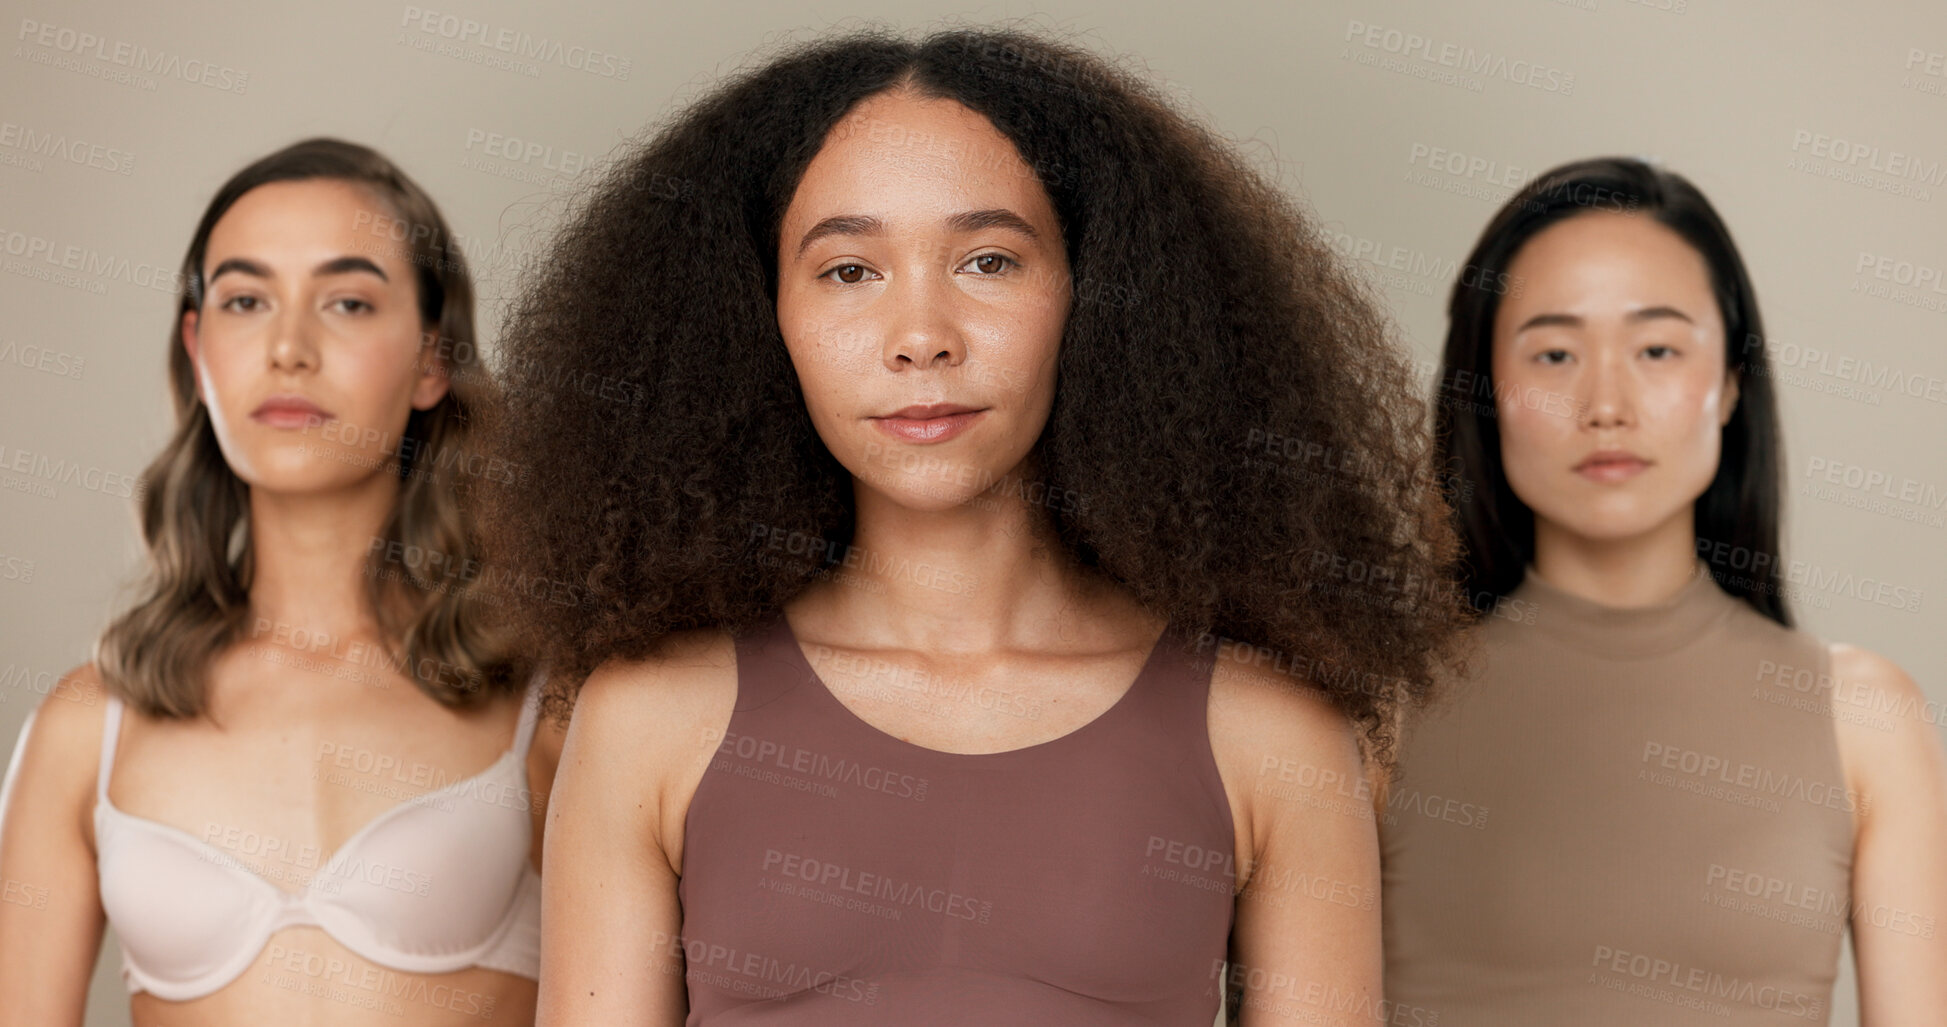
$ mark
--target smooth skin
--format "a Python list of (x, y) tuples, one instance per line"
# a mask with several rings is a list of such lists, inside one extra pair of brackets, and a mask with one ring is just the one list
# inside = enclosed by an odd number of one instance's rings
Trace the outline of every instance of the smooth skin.
[[(397, 500), (400, 483), (383, 465), (413, 410), (434, 406), (448, 386), (419, 316), (409, 256), (381, 236), (355, 230), (390, 212), (357, 186), (332, 179), (260, 185), (240, 198), (212, 230), (204, 268), (209, 284), (202, 309), (184, 313), (184, 341), (226, 462), (248, 485), (254, 573), (248, 637), (220, 654), (209, 670), (209, 713), (191, 722), (153, 720), (126, 708), (108, 795), (115, 808), (188, 831), (287, 891), (298, 891), (360, 827), (401, 802), (479, 773), (511, 746), (520, 707), (512, 695), (465, 714), (442, 707), (385, 660), (378, 627), (363, 598), (365, 555)], [(98, 887), (92, 814), (107, 692), (91, 663), (66, 673), (23, 727), (0, 803), (0, 875), (34, 902), (0, 902), (0, 1025), (79, 1027), (105, 924)], [(368, 962), (314, 926), (278, 930), (243, 975), (211, 995), (181, 1003), (139, 992), (130, 999), (134, 1025), (447, 1025), (528, 1022), (538, 986), (528, 978), (478, 967), (448, 974), (410, 974)], [(249, 417), (265, 396), (300, 393), (337, 417), (338, 422), (280, 429)], [(546, 796), (565, 732), (542, 719), (526, 763), (531, 798)], [(533, 863), (540, 867), (545, 803), (535, 798)], [(331, 988), (351, 1001), (316, 994)]]
[[(967, 107), (893, 91), (867, 99), (826, 139), (785, 212), (780, 238), (778, 320), (819, 436), (855, 479), (858, 569), (786, 602), (783, 612), (812, 664), (837, 698), (874, 728), (927, 748), (956, 753), (1001, 753), (1065, 736), (1110, 708), (1127, 688), (1165, 625), (1122, 593), (1090, 584), (1038, 530), (1018, 483), (1037, 479), (1023, 463), (1046, 420), (1055, 389), (1054, 358), (1072, 297), (1064, 246), (1052, 204), (1005, 136)], [(729, 722), (736, 693), (734, 650), (726, 633), (676, 635), (665, 654), (645, 661), (604, 663), (585, 683), (569, 733), (551, 807), (540, 1024), (681, 1025), (687, 1010), (678, 897), (687, 807)], [(1376, 827), (1367, 806), (1260, 796), (1257, 785), (1267, 760), (1300, 762), (1341, 782), (1361, 780), (1360, 756), (1349, 724), (1303, 682), (1227, 648), (1212, 673), (1208, 729), (1236, 828), (1237, 910), (1231, 956), (1251, 982), (1277, 981), (1278, 994), (1246, 995), (1242, 1023), (1321, 1022), (1319, 1003), (1357, 1010), (1350, 1022), (1378, 1022), (1382, 958), (1377, 904), (1318, 899), (1296, 882), (1306, 873), (1369, 896), (1378, 892)], [(918, 444), (889, 436), (869, 420), (914, 404), (957, 403), (985, 410), (964, 433), (942, 442)], [(889, 664), (903, 677), (940, 685), (923, 705), (880, 699)], [(1005, 702), (952, 701), (943, 695), (996, 696)], [(1222, 985), (1215, 965), (1204, 987)]]
[[(1523, 286), (1502, 303), (1495, 322), (1493, 362), (1504, 459), (1511, 488), (1535, 512), (1535, 573), (1564, 591), (1615, 606), (1642, 606), (1667, 600), (1685, 586), (1697, 556), (1692, 507), (1717, 471), (1721, 434), (1738, 401), (1735, 376), (1726, 369), (1724, 331), (1703, 258), (1673, 231), (1646, 217), (1602, 211), (1576, 215), (1541, 231), (1520, 250), (1508, 271)], [(1864, 798), (1855, 811), (1852, 924), (1864, 1027), (1934, 1023), (1947, 1002), (1947, 843), (1947, 759), (1918, 684), (1890, 660), (1854, 645), (1831, 644), (1836, 732), (1847, 785)], [(1571, 469), (1590, 452), (1618, 447), (1647, 459), (1645, 471), (1621, 483), (1594, 482)]]

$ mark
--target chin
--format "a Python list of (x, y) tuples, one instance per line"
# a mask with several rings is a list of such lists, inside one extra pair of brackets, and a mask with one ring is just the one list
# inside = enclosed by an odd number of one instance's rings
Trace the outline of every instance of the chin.
[(257, 460), (251, 473), (238, 475), (252, 488), (272, 493), (297, 494), (331, 491), (344, 488), (363, 474), (361, 465), (318, 456), (290, 454), (284, 459)]
[(890, 493), (902, 507), (915, 511), (926, 512), (948, 511), (982, 500), (981, 490), (956, 484), (950, 485), (943, 484), (933, 485), (923, 482), (907, 482)]
[(1619, 542), (1645, 535), (1667, 522), (1669, 513), (1642, 509), (1633, 503), (1612, 509), (1587, 506), (1571, 510), (1541, 513), (1559, 528), (1580, 538), (1592, 541)]

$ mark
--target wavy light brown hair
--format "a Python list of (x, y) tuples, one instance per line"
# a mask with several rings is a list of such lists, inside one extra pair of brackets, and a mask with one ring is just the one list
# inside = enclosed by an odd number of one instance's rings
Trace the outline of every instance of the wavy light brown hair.
[[(577, 203), (512, 310), (502, 337), (507, 405), (488, 424), (494, 450), (535, 471), (539, 479), (489, 498), (492, 543), (528, 577), (558, 586), (522, 609), (532, 645), (552, 662), (548, 711), (563, 716), (585, 676), (607, 657), (643, 658), (679, 629), (744, 630), (814, 581), (845, 551), (854, 523), (851, 477), (815, 435), (775, 314), (780, 217), (826, 135), (862, 100), (899, 85), (962, 104), (991, 120), (1048, 192), (1062, 227), (1076, 296), (1060, 345), (1053, 411), (1025, 466), (1037, 469), (1021, 499), (1045, 510), (1051, 535), (1083, 566), (1121, 585), (1150, 609), (1205, 636), (1243, 640), (1282, 661), (1301, 661), (1328, 697), (1361, 728), (1369, 750), (1389, 758), (1393, 714), (1402, 700), (1423, 697), (1468, 617), (1451, 579), (1457, 543), (1430, 471), (1425, 402), (1376, 298), (1335, 256), (1309, 216), (1237, 152), (1135, 74), (1070, 44), (1015, 29), (953, 29), (913, 42), (880, 27), (798, 44), (717, 86), (625, 151)], [(812, 540), (794, 560), (763, 549), (777, 534)]]
[[(331, 138), (313, 138), (290, 145), (240, 170), (217, 191), (199, 222), (179, 272), (182, 285), (169, 344), (169, 386), (177, 422), (172, 437), (141, 475), (138, 514), (148, 559), (138, 598), (97, 636), (92, 657), (105, 683), (123, 700), (151, 717), (190, 718), (206, 710), (206, 672), (216, 654), (246, 637), (252, 572), (248, 485), (233, 472), (220, 450), (207, 409), (196, 393), (193, 367), (182, 342), (182, 314), (203, 305), (206, 246), (215, 225), (238, 199), (261, 184), (327, 178), (362, 186), (397, 220), (375, 236), (375, 246), (410, 248), (401, 255), (414, 266), (424, 345), (435, 346), (450, 387), (438, 405), (413, 412), (387, 470), (402, 479), (399, 500), (366, 560), (367, 597), (390, 645), (389, 664), (442, 704), (465, 707), (518, 687), (532, 670), (482, 604), (479, 574), (446, 574), (449, 568), (478, 567), (472, 518), (461, 499), (467, 483), (447, 470), (468, 465), (470, 414), (489, 401), (493, 385), (474, 351), (473, 286), (465, 260), (433, 200), (392, 162), (370, 148)], [(385, 553), (440, 553), (439, 560), (387, 559)]]

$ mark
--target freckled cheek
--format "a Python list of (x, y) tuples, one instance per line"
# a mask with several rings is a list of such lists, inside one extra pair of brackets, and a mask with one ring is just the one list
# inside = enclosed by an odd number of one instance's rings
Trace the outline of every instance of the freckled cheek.
[(846, 373), (878, 360), (881, 336), (869, 323), (859, 321), (833, 321), (829, 322), (801, 322), (790, 326), (786, 339), (794, 363), (812, 373), (829, 375)]
[(972, 375), (974, 394), (985, 397), (995, 406), (1023, 410), (1051, 402), (1056, 387), (1057, 367), (1061, 328), (1060, 323), (1038, 324), (1017, 321), (1009, 324), (983, 325), (977, 330), (962, 328), (978, 366)]
[(839, 423), (855, 420), (871, 413), (859, 387), (861, 376), (823, 363), (803, 367), (799, 376), (808, 414), (818, 423)]

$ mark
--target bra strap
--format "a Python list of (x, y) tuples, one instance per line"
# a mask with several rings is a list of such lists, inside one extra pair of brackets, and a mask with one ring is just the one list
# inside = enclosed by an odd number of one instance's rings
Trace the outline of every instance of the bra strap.
[(537, 668), (526, 689), (515, 740), (516, 754), (524, 759), (529, 749), (538, 719), (539, 700), (546, 675), (546, 667)]
[(97, 801), (104, 801), (111, 772), (122, 718), (123, 705), (117, 696), (109, 694), (106, 700), (101, 747), (98, 766)]

